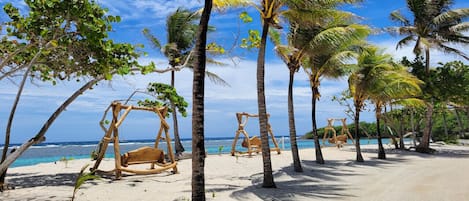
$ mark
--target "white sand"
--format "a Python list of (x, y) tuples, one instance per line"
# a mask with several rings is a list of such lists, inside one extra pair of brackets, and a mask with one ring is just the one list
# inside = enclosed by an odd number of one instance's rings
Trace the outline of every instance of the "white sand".
[[(233, 157), (229, 155), (209, 155), (206, 159), (205, 175), (207, 200), (251, 200), (378, 200), (382, 201), (409, 200), (469, 200), (469, 147), (432, 145), (439, 153), (432, 155), (428, 155), (405, 151), (387, 150), (387, 160), (377, 160), (376, 145), (367, 145), (362, 148), (365, 163), (355, 163), (355, 153), (353, 147), (348, 146), (340, 150), (330, 147), (322, 149), (326, 164), (320, 165), (314, 162), (314, 149), (299, 150), (304, 172), (300, 173), (293, 172), (291, 151), (284, 151), (279, 156), (272, 151), (272, 162), (277, 189), (261, 189), (262, 177), (262, 158), (260, 154), (252, 157)], [(159, 200), (163, 201), (180, 200), (191, 200), (191, 159), (178, 162), (179, 174), (164, 173), (155, 175), (128, 175), (119, 180), (115, 180), (111, 177), (86, 182), (77, 193), (76, 201), (91, 200), (120, 200), (124, 201), (137, 200)], [(13, 168), (9, 170), (7, 179), (16, 189), (0, 193), (0, 200), (53, 200), (70, 200), (73, 189), (74, 179), (83, 165), (94, 163), (88, 160), (71, 160), (66, 168), (64, 162), (41, 164), (32, 166)], [(113, 168), (114, 160), (107, 159), (101, 164), (100, 169), (109, 170)]]

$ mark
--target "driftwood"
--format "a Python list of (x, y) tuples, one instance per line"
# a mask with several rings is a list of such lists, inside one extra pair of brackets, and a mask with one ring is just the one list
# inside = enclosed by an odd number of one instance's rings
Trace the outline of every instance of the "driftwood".
[(149, 163), (153, 163), (157, 162), (163, 164), (164, 164), (164, 155), (165, 157), (163, 150), (146, 146), (126, 153), (121, 156), (121, 165), (125, 167), (129, 165), (136, 164)]

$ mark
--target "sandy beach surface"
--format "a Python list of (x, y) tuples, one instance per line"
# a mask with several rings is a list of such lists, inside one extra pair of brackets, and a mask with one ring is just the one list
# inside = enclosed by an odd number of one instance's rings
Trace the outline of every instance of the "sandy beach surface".
[[(366, 145), (362, 147), (365, 163), (355, 162), (356, 153), (351, 145), (338, 149), (334, 147), (326, 147), (322, 149), (326, 164), (322, 165), (315, 164), (314, 149), (301, 149), (300, 155), (304, 172), (299, 173), (293, 172), (291, 152), (285, 150), (279, 155), (272, 151), (272, 163), (277, 189), (266, 189), (261, 187), (263, 175), (262, 155), (232, 157), (228, 155), (210, 155), (206, 158), (205, 175), (207, 200), (252, 200), (355, 200), (398, 201), (409, 200), (436, 201), (469, 200), (469, 147), (432, 144), (432, 148), (439, 151), (431, 155), (405, 151), (387, 149), (387, 160), (377, 160), (377, 145)], [(120, 180), (115, 180), (114, 177), (106, 176), (100, 179), (87, 182), (78, 190), (76, 201), (92, 200), (135, 201), (154, 200), (168, 201), (177, 200), (191, 200), (191, 159), (178, 161), (179, 174), (173, 174), (169, 172), (153, 175), (126, 175)], [(7, 182), (17, 188), (0, 193), (0, 200), (18, 201), (33, 200), (70, 200), (76, 175), (85, 164), (95, 164), (92, 160), (81, 159), (64, 162), (49, 163), (9, 169)], [(114, 165), (114, 159), (105, 159), (99, 168), (103, 170), (112, 170)], [(134, 167), (148, 169), (150, 165)]]

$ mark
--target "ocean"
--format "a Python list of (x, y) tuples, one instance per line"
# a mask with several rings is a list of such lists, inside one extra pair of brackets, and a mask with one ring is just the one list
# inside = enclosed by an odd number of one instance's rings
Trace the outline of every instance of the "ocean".
[[(33, 165), (41, 163), (46, 163), (59, 161), (65, 157), (67, 159), (76, 159), (91, 158), (91, 152), (97, 149), (98, 141), (83, 141), (79, 142), (47, 142), (32, 146), (18, 159), (13, 163), (11, 167), (16, 167)], [(233, 141), (233, 137), (222, 137), (218, 138), (205, 138), (205, 147), (208, 154), (230, 153)], [(154, 140), (149, 139), (145, 140), (131, 140), (119, 142), (121, 154), (131, 150), (133, 150), (143, 146), (154, 146)], [(277, 136), (276, 138), (280, 148), (283, 150), (291, 150), (289, 137), (285, 136)], [(298, 138), (297, 142), (299, 149), (314, 148), (314, 144), (313, 140), (307, 139), (302, 139)], [(114, 154), (113, 143), (110, 143), (106, 151), (105, 158), (114, 158)], [(191, 139), (181, 139), (186, 152), (191, 153)], [(377, 144), (377, 139), (365, 139), (367, 138), (359, 140), (362, 145), (369, 144)], [(241, 137), (238, 141), (236, 150), (246, 151), (248, 150), (240, 146), (242, 140)], [(167, 152), (166, 142), (159, 142), (159, 148)], [(383, 144), (389, 143), (389, 139), (383, 139)], [(20, 144), (12, 144), (10, 147), (20, 146)], [(327, 141), (325, 146), (331, 146)], [(0, 145), (0, 150), (3, 150), (3, 145)], [(174, 151), (174, 142), (172, 145)], [(322, 140), (320, 140), (321, 146), (322, 144)], [(270, 147), (274, 147), (272, 143)], [(349, 139), (349, 145), (351, 142)]]

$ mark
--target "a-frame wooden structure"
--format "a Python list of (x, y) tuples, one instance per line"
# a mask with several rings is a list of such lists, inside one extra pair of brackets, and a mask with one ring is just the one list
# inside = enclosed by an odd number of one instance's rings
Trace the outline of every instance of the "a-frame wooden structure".
[[(165, 117), (168, 111), (167, 107), (153, 108), (128, 105), (123, 105), (117, 101), (113, 101), (109, 107), (112, 108), (112, 120), (108, 129), (101, 125), (105, 133), (99, 145), (95, 165), (89, 170), (93, 171), (97, 171), (100, 164), (104, 156), (109, 143), (109, 142), (113, 142), (114, 146), (115, 160), (115, 169), (110, 171), (102, 171), (105, 172), (115, 172), (116, 179), (121, 179), (122, 171), (137, 174), (156, 174), (171, 168), (173, 173), (177, 173), (177, 165), (172, 148), (171, 138), (169, 132), (169, 126), (165, 120)], [(155, 140), (154, 147), (155, 148), (145, 147), (129, 152), (121, 156), (119, 141), (119, 127), (123, 122), (131, 110), (149, 111), (155, 113), (160, 120), (160, 127)], [(157, 148), (161, 140), (164, 140), (167, 144), (167, 153), (170, 161), (161, 163), (161, 156), (163, 153), (163, 161), (164, 159), (163, 151)], [(125, 166), (136, 164), (144, 164), (145, 162), (150, 164), (150, 169), (145, 169), (141, 170), (128, 168)], [(149, 157), (157, 154), (159, 157), (149, 159)], [(126, 158), (130, 153), (135, 155), (131, 158)], [(123, 114), (119, 115), (123, 109), (124, 110)], [(125, 163), (121, 160), (125, 158)], [(156, 164), (160, 167), (155, 168)], [(163, 137), (163, 132), (164, 130), (165, 136)]]
[[(336, 145), (339, 147), (343, 144), (347, 144), (347, 139), (349, 136), (353, 144), (355, 144), (354, 140), (347, 126), (346, 122), (346, 118), (337, 119), (331, 118), (329, 118), (328, 120), (327, 118), (328, 124), (324, 131), (323, 141), (323, 145), (325, 145), (326, 138), (328, 138), (328, 142)], [(342, 127), (340, 135), (338, 137), (336, 131), (333, 126), (335, 120), (340, 120), (342, 123)], [(333, 136), (329, 137), (329, 132), (332, 131), (332, 135)]]
[[(244, 128), (246, 127), (249, 117), (254, 117), (258, 118), (260, 116), (256, 114), (251, 114), (244, 112), (241, 113), (236, 113), (236, 115), (238, 123), (238, 128), (236, 132), (235, 133), (235, 137), (233, 142), (231, 151), (231, 155), (234, 156), (236, 152), (241, 153), (243, 152), (241, 152), (236, 150), (237, 141), (238, 141), (240, 134), (244, 134), (244, 138), (243, 147), (245, 147), (248, 149), (246, 153), (250, 155), (251, 156), (253, 152), (257, 153), (261, 152), (260, 139), (255, 136), (251, 138), (250, 138), (248, 133), (247, 132)], [(274, 135), (270, 124), (268, 120), (267, 121), (267, 126), (268, 132), (271, 138), (274, 145), (274, 148), (269, 149), (272, 151), (276, 151), (279, 155), (281, 153), (280, 149)], [(267, 115), (267, 119), (269, 119), (270, 115), (268, 113)], [(253, 144), (254, 139), (257, 142)]]

